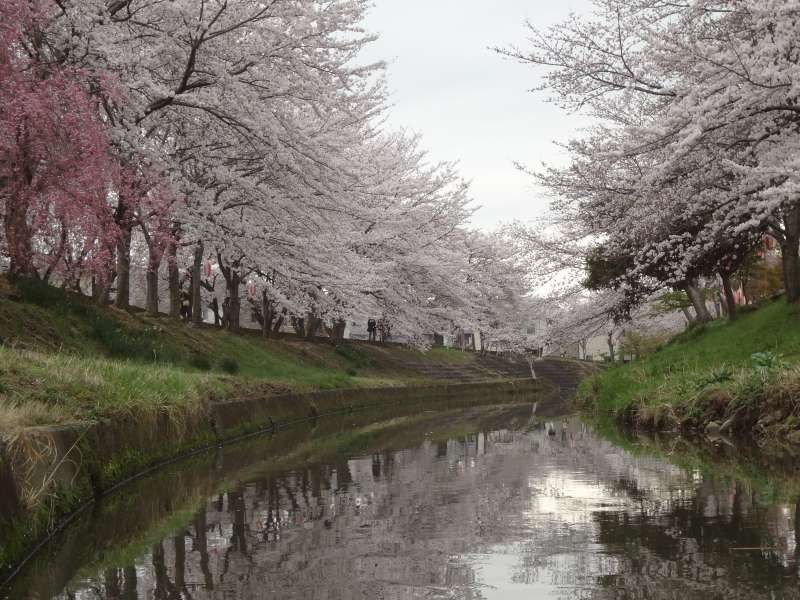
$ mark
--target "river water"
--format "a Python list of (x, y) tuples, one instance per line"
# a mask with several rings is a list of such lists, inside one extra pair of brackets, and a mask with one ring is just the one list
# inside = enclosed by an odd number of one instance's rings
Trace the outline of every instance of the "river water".
[(799, 599), (796, 503), (766, 494), (761, 484), (694, 467), (684, 469), (654, 455), (634, 454), (612, 443), (575, 418), (541, 417), (526, 406), (401, 417), (380, 425), (341, 423), (310, 434), (285, 432), (178, 465), (123, 490), (97, 506), (60, 536), (18, 577), (6, 598), (121, 599), (469, 599), (676, 599)]

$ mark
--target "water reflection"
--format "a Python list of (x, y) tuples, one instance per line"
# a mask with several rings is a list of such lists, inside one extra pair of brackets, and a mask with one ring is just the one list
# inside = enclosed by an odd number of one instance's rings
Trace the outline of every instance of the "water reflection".
[(718, 479), (653, 458), (636, 457), (602, 439), (576, 420), (534, 424), (520, 430), (478, 431), (451, 439), (431, 439), (401, 451), (379, 451), (254, 477), (208, 499), (190, 519), (138, 555), (74, 582), (56, 597), (67, 599), (354, 599), (477, 599), (551, 598), (604, 600), (731, 599), (798, 599), (798, 505), (763, 502), (749, 484)]

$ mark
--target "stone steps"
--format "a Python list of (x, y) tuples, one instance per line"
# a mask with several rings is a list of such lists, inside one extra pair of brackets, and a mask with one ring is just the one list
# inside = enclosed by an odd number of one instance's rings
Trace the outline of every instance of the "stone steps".
[[(530, 365), (526, 359), (519, 357), (500, 357), (493, 355), (474, 355), (474, 360), (462, 364), (424, 363), (407, 363), (404, 367), (431, 378), (446, 381), (465, 383), (474, 383), (502, 379), (525, 379), (531, 377)], [(560, 399), (566, 401), (574, 397), (581, 379), (586, 373), (585, 366), (571, 361), (552, 359), (536, 360), (533, 366), (536, 377), (548, 380), (558, 388)]]

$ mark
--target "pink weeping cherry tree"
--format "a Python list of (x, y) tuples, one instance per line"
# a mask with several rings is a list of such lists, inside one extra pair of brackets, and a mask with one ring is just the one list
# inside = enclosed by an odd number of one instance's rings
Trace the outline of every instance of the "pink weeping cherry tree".
[(0, 3), (0, 160), (0, 247), (6, 256), (10, 277), (47, 276), (61, 270), (64, 281), (76, 275), (69, 272), (76, 269), (107, 279), (118, 232), (108, 195), (121, 178), (120, 164), (112, 154), (107, 128), (98, 109), (101, 96), (111, 101), (120, 101), (109, 77), (62, 66), (52, 54), (43, 34), (54, 13), (55, 2), (8, 0)]

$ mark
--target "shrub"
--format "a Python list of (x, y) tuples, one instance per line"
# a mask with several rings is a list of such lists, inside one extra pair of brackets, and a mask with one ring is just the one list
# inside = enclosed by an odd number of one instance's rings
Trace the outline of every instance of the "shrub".
[(114, 358), (131, 359), (159, 362), (174, 362), (174, 355), (160, 340), (157, 332), (151, 329), (137, 331), (121, 325), (92, 307), (85, 307), (90, 310), (86, 312), (87, 319), (90, 323), (92, 334), (107, 350), (109, 355)]
[(62, 308), (67, 304), (71, 304), (68, 294), (62, 290), (51, 285), (46, 282), (36, 278), (21, 278), (16, 281), (16, 287), (22, 301), (44, 307), (49, 308)]
[(769, 378), (764, 376), (766, 374), (756, 371), (745, 371), (742, 377), (737, 383), (734, 389), (734, 399), (731, 404), (733, 409), (747, 408), (752, 409), (759, 405), (764, 398), (769, 381)]
[(209, 371), (212, 367), (211, 362), (207, 356), (200, 354), (195, 354), (190, 357), (189, 362), (191, 366), (199, 370), (204, 371)]
[(768, 351), (766, 352), (759, 352), (751, 355), (751, 361), (755, 367), (768, 371), (772, 371), (785, 368), (786, 366), (780, 355)]
[(240, 365), (235, 359), (228, 357), (224, 357), (220, 362), (220, 369), (227, 374), (234, 375), (238, 373), (240, 369)]
[(703, 389), (710, 386), (714, 386), (733, 381), (734, 377), (734, 370), (730, 367), (722, 363), (718, 368), (713, 369), (703, 378), (697, 384), (698, 389)]
[(363, 349), (350, 344), (339, 344), (335, 346), (335, 352), (357, 367), (366, 367), (370, 366), (371, 362), (369, 354)]
[(348, 369), (346, 372), (348, 375), (353, 377), (357, 376), (357, 372), (356, 370), (351, 368), (352, 369)]
[(632, 356), (635, 360), (659, 351), (670, 338), (665, 335), (648, 334), (633, 330), (626, 332), (618, 353), (622, 356)]

